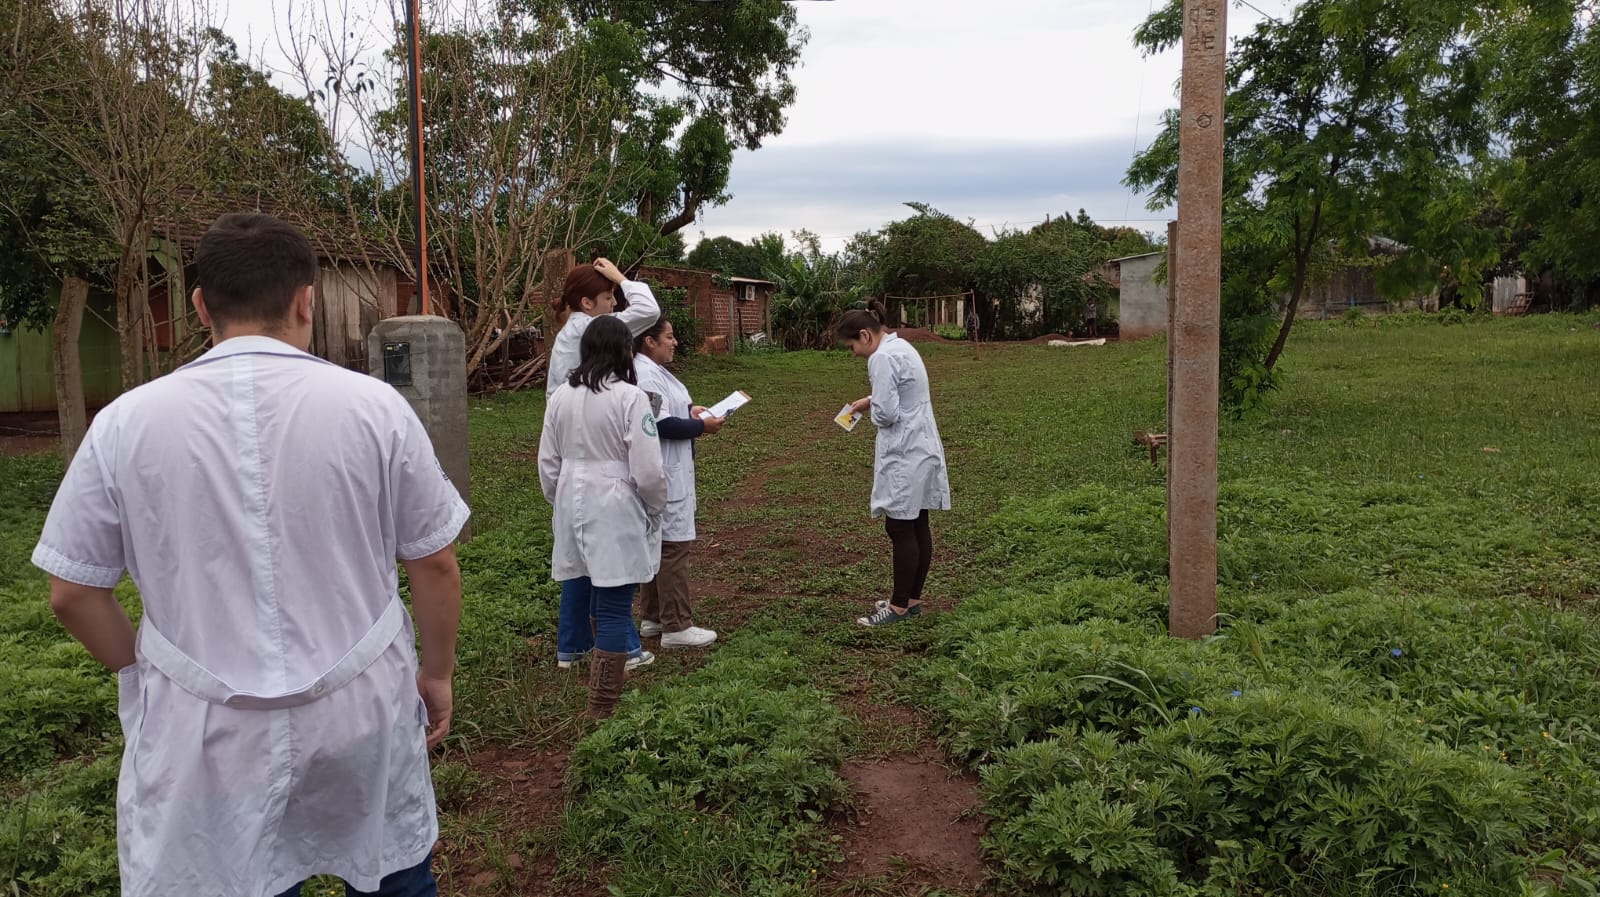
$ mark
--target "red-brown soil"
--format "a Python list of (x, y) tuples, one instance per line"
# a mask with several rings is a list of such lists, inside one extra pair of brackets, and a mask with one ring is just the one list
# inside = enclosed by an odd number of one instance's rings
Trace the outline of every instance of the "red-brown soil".
[(965, 894), (977, 893), (986, 876), (979, 843), (984, 824), (975, 811), (979, 803), (977, 776), (969, 772), (953, 772), (938, 762), (938, 751), (930, 747), (925, 751), (848, 764), (840, 771), (856, 793), (853, 817), (838, 822), (845, 859), (834, 871), (834, 878), (841, 881), (882, 876), (902, 884)]

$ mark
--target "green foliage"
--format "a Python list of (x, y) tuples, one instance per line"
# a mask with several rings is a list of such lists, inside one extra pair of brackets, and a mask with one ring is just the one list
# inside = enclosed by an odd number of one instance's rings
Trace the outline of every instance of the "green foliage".
[(1094, 298), (1105, 304), (1111, 295), (1110, 287), (1090, 274), (1099, 261), (1091, 233), (1065, 220), (1058, 226), (1004, 232), (986, 244), (971, 265), (977, 288), (993, 310), (989, 331), (994, 338), (1026, 338), (1047, 333), (1063, 333), (1081, 329), (1087, 305)]
[[(1313, 0), (1299, 4), (1283, 19), (1264, 18), (1229, 54), (1224, 187), (1224, 245), (1255, 256), (1248, 276), (1287, 300), (1283, 324), (1260, 366), (1272, 370), (1282, 352), (1299, 302), (1334, 255), (1357, 259), (1369, 256), (1369, 238), (1391, 237), (1407, 247), (1379, 279), (1392, 296), (1435, 286), (1444, 277), (1471, 284), (1495, 261), (1494, 239), (1474, 222), (1480, 193), (1461, 161), (1487, 155), (1490, 131), (1481, 110), (1486, 73), (1483, 55), (1468, 41), (1489, 15), (1475, 2), (1370, 4), (1359, 0)], [(1152, 208), (1164, 208), (1176, 200), (1179, 116), (1169, 110), (1163, 134), (1131, 164), (1125, 183), (1152, 194)], [(1175, 1), (1153, 15), (1136, 33), (1136, 43), (1151, 53), (1177, 45), (1183, 30), (1181, 4)], [(1249, 406), (1273, 385), (1242, 352), (1232, 380), (1223, 381), (1237, 404)], [(1255, 315), (1253, 300), (1224, 314)], [(1244, 276), (1229, 261), (1224, 278)]]
[(860, 279), (867, 294), (881, 296), (889, 295), (914, 297), (959, 293), (974, 287), (973, 265), (983, 250), (986, 240), (975, 228), (923, 203), (905, 203), (917, 213), (913, 216), (887, 225), (879, 232), (858, 235), (846, 251), (865, 262)]
[(939, 336), (946, 339), (955, 340), (966, 340), (968, 335), (965, 327), (954, 325), (935, 325), (932, 329)]
[(763, 279), (767, 277), (769, 269), (781, 266), (785, 260), (784, 242), (780, 234), (766, 234), (747, 244), (731, 237), (721, 236), (702, 239), (688, 255), (687, 262), (690, 267), (713, 271), (723, 275)]
[(1286, 893), (1435, 895), (1444, 890), (1507, 893), (1519, 879), (1515, 851), (1532, 814), (1522, 775), (1482, 755), (1453, 751), (1432, 742), (1415, 727), (1398, 727), (1384, 713), (1345, 706), (1325, 696), (1263, 690), (1177, 711), (1174, 720), (1148, 724), (1133, 736), (1088, 726), (1003, 752), (984, 774), (990, 809), (1003, 821), (989, 836), (1003, 877), (1021, 887), (1053, 886), (1082, 895)]
[(753, 0), (695, 5), (634, 0), (517, 0), (511, 7), (556, 10), (590, 35), (596, 50), (606, 58), (611, 85), (626, 93), (633, 112), (621, 127), (620, 169), (615, 196), (616, 207), (630, 210), (642, 227), (661, 235), (675, 233), (694, 221), (703, 208), (724, 203), (734, 147), (756, 150), (765, 139), (782, 131), (785, 109), (795, 101), (792, 73), (809, 36), (792, 5), (775, 0)]
[(777, 286), (772, 300), (772, 337), (787, 348), (822, 348), (833, 344), (830, 328), (841, 313), (858, 299), (860, 286), (852, 283), (839, 255), (822, 253), (817, 237), (804, 231), (795, 234), (800, 248), (766, 270), (766, 277)]
[(700, 320), (696, 317), (686, 289), (671, 287), (664, 287), (655, 291), (664, 316), (670, 321), (673, 332), (678, 341), (676, 355), (680, 358), (693, 357), (700, 343)]
[(1600, 37), (1592, 4), (1579, 0), (1525, 4), (1516, 15), (1504, 16), (1485, 34), (1495, 72), (1490, 84), (1494, 117), (1508, 137), (1508, 160), (1492, 179), (1497, 198), (1509, 214), (1507, 223), (1514, 259), (1529, 273), (1550, 272), (1577, 305), (1591, 304), (1600, 281), (1600, 257), (1592, 250), (1600, 238), (1600, 176), (1592, 162), (1600, 153)]
[(797, 633), (752, 629), (738, 632), (701, 671), (647, 692), (627, 694), (617, 714), (573, 750), (568, 775), (573, 797), (566, 816), (566, 857), (584, 868), (600, 857), (609, 864), (607, 879), (614, 892), (641, 895), (801, 894), (828, 854), (822, 814), (847, 798), (847, 786), (833, 771), (843, 757), (843, 718), (822, 692), (807, 684), (799, 656), (805, 642)]

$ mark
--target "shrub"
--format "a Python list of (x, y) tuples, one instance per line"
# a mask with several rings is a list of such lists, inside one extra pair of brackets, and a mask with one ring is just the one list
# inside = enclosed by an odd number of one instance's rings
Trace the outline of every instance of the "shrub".
[(1516, 850), (1531, 815), (1523, 774), (1481, 756), (1453, 751), (1431, 742), (1414, 727), (1395, 726), (1385, 713), (1345, 706), (1312, 694), (1259, 692), (1192, 710), (1128, 736), (1091, 728), (1005, 751), (983, 774), (989, 806), (1001, 822), (987, 839), (1005, 881), (1022, 888), (1050, 887), (1081, 895), (1212, 894), (1436, 895), (1450, 888), (1462, 893), (1508, 892), (1520, 878)]
[(606, 878), (614, 893), (637, 895), (799, 894), (828, 855), (822, 814), (846, 798), (849, 789), (834, 771), (844, 755), (844, 719), (822, 692), (806, 684), (799, 660), (785, 651), (800, 636), (748, 629), (733, 638), (701, 672), (647, 692), (627, 694), (617, 714), (582, 742), (572, 754), (568, 776), (573, 795), (565, 820), (566, 854), (577, 867), (602, 856), (611, 863)]

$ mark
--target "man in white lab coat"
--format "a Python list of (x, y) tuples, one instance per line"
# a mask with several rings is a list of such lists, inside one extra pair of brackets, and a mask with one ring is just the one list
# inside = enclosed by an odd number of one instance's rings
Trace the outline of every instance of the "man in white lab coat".
[[(269, 215), (241, 214), (221, 217), (199, 242), (194, 304), (216, 345), (198, 361), (124, 395), (97, 415), (55, 498), (32, 560), (51, 576), (51, 606), (66, 628), (118, 676), (119, 714), (126, 740), (116, 801), (123, 897), (264, 897), (295, 893), (312, 874), (336, 874), (355, 893), (418, 897), (437, 891), (428, 865), (438, 829), (426, 750), (449, 732), (460, 581), (453, 543), (470, 513), (440, 467), (420, 421), (391, 386), (309, 356), (317, 262), (303, 234)], [(112, 590), (127, 569), (145, 609), (137, 635)], [(397, 560), (407, 571), (422, 655), (419, 669), (412, 619), (398, 597)]]

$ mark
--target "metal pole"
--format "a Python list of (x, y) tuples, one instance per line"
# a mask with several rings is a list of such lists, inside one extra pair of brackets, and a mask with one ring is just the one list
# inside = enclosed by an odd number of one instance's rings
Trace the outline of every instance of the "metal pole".
[(411, 148), (413, 207), (417, 230), (413, 261), (415, 267), (417, 284), (415, 297), (409, 311), (426, 315), (431, 313), (428, 286), (427, 228), (422, 105), (421, 92), (421, 45), (419, 28), (420, 12), (420, 0), (408, 0), (406, 7), (406, 26), (408, 43), (409, 79), (409, 124)]
[(1169, 444), (1169, 632), (1176, 637), (1199, 638), (1215, 631), (1217, 563), (1217, 450), (1218, 440), (1222, 198), (1226, 37), (1226, 0), (1183, 0), (1184, 26), (1178, 200), (1176, 299), (1170, 343), (1172, 358)]

